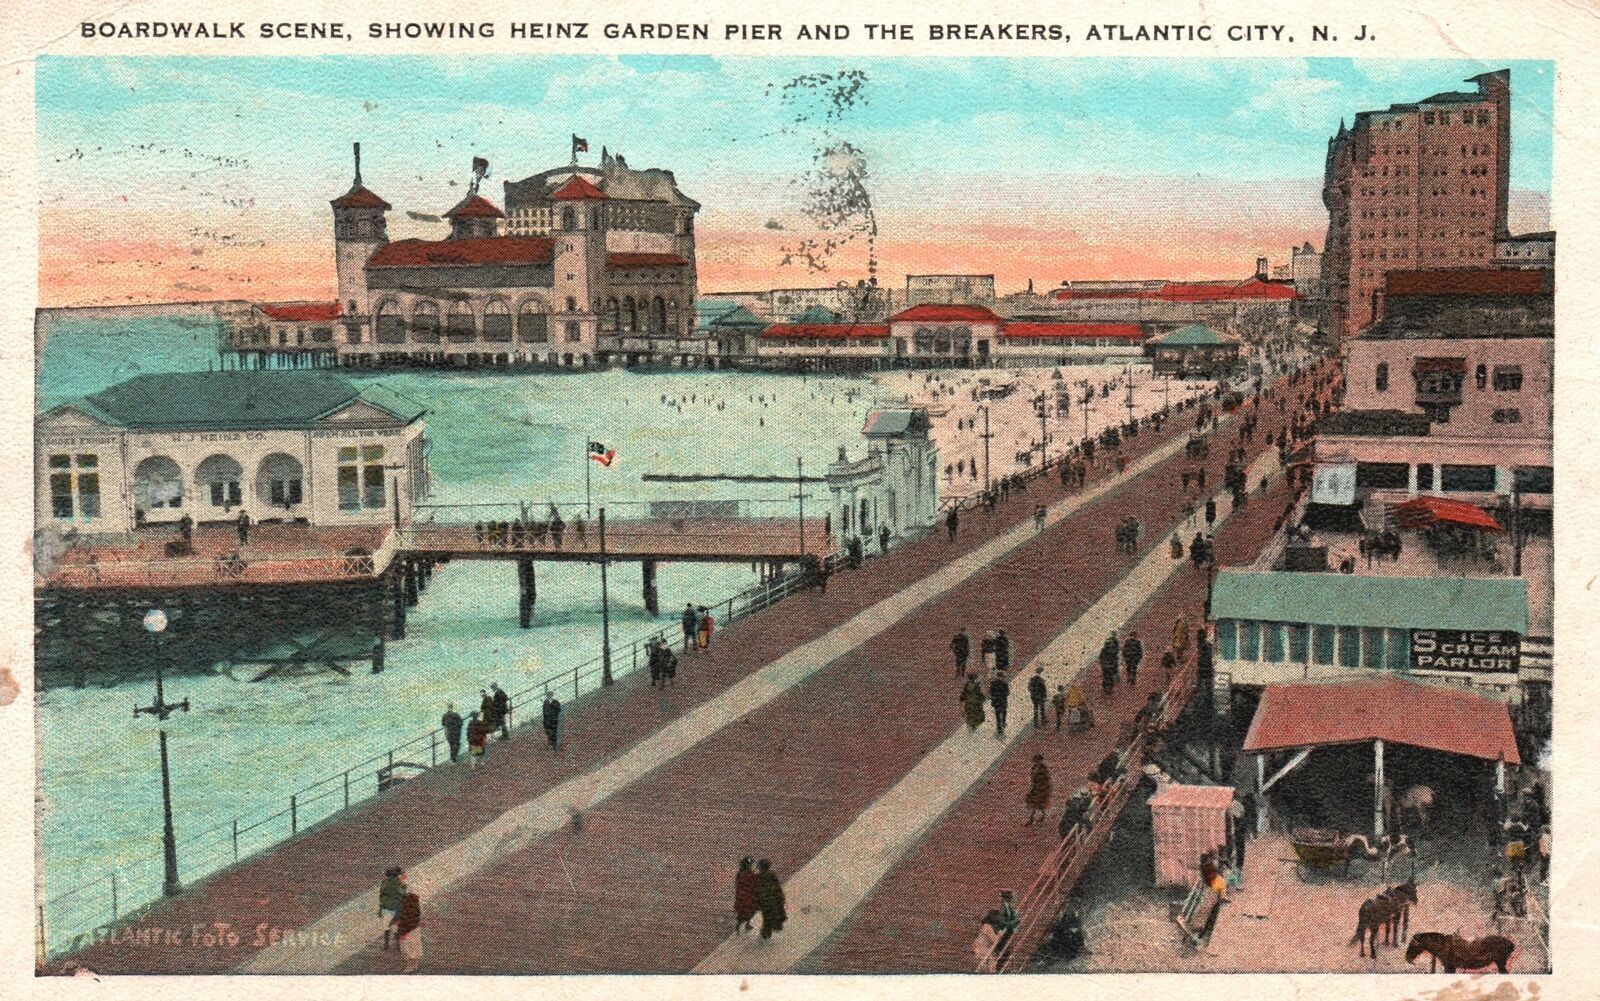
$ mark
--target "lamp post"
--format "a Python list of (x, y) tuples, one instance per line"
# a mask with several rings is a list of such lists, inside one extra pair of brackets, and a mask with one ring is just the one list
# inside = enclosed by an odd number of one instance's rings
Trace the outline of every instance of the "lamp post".
[(803, 464), (803, 457), (797, 457), (797, 491), (796, 496), (798, 507), (797, 517), (799, 538), (799, 551), (802, 565), (804, 563), (805, 553), (804, 503), (805, 495)]
[[(164, 873), (163, 893), (173, 897), (182, 891), (178, 877), (176, 847), (171, 800), (167, 736), (164, 726), (159, 731), (159, 741), (164, 823), (163, 830)], [(174, 712), (180, 709), (186, 713), (190, 708), (187, 698), (178, 703), (169, 703), (164, 698), (162, 639), (168, 624), (168, 617), (162, 609), (152, 609), (144, 615), (143, 624), (147, 634), (151, 636), (156, 650), (156, 694), (154, 702), (149, 706), (133, 708), (135, 718), (143, 714), (153, 715), (163, 723)]]
[(609, 686), (613, 683), (611, 649), (609, 629), (609, 601), (607, 567), (606, 528), (606, 512), (603, 506), (599, 509), (598, 523), (602, 601), (602, 686)]
[(401, 472), (407, 468), (406, 464), (385, 464), (385, 469), (394, 471), (393, 496), (393, 517), (394, 527), (397, 537), (401, 529), (401, 509), (400, 494)]
[(985, 405), (978, 408), (983, 412), (985, 428), (981, 437), (984, 443), (984, 458), (985, 462), (984, 477), (985, 493), (991, 489), (990, 470), (990, 442), (993, 436), (990, 431), (989, 414), (989, 407)]

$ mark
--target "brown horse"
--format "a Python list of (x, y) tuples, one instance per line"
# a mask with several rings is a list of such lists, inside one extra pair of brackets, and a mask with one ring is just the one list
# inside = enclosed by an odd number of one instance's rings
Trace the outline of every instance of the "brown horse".
[(1416, 883), (1409, 880), (1399, 885), (1388, 888), (1378, 895), (1363, 902), (1359, 909), (1357, 929), (1350, 943), (1360, 943), (1360, 955), (1366, 955), (1370, 938), (1371, 957), (1375, 959), (1380, 929), (1384, 934), (1385, 944), (1396, 945), (1396, 929), (1399, 928), (1399, 940), (1404, 941), (1408, 929), (1409, 907), (1418, 902)]
[(1413, 937), (1406, 950), (1406, 962), (1411, 963), (1423, 952), (1430, 954), (1430, 972), (1435, 972), (1438, 965), (1443, 965), (1445, 972), (1454, 973), (1460, 970), (1482, 969), (1492, 965), (1502, 974), (1509, 972), (1509, 961), (1516, 948), (1515, 942), (1505, 936), (1493, 935), (1470, 941), (1460, 936), (1433, 932), (1422, 932)]

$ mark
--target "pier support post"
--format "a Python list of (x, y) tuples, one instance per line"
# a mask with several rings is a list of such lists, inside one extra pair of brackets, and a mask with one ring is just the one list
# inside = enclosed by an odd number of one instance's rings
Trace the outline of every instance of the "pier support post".
[(657, 563), (653, 560), (645, 560), (641, 562), (642, 574), (643, 602), (648, 613), (652, 616), (660, 615), (657, 579)]
[(417, 603), (420, 589), (419, 571), (417, 561), (407, 559), (404, 563), (404, 589), (406, 605), (414, 607)]
[(533, 559), (519, 559), (517, 565), (519, 592), (519, 627), (526, 629), (532, 626), (532, 614), (536, 601), (536, 579)]
[(407, 602), (404, 588), (400, 580), (396, 579), (391, 586), (393, 612), (391, 634), (392, 639), (400, 640), (405, 638), (406, 610)]

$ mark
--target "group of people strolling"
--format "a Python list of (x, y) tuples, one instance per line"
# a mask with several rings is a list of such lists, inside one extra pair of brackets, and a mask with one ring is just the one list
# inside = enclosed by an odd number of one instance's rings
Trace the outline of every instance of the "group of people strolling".
[(752, 929), (753, 920), (759, 914), (761, 918), (760, 939), (767, 940), (782, 930), (787, 918), (785, 894), (779, 878), (772, 870), (770, 860), (763, 858), (757, 861), (747, 856), (741, 860), (735, 879), (734, 913), (735, 917), (735, 935)]
[[(526, 513), (513, 520), (479, 521), (474, 523), (474, 536), (478, 543), (503, 548), (544, 547), (547, 537), (558, 550), (562, 547), (567, 525), (553, 503), (545, 520), (529, 518)], [(587, 527), (583, 518), (579, 516), (571, 523), (581, 546), (586, 540)]]
[[(496, 683), (491, 683), (488, 689), (480, 690), (480, 706), (464, 720), (454, 703), (449, 703), (440, 721), (452, 763), (460, 759), (464, 735), (468, 760), (475, 767), (486, 757), (490, 735), (498, 731), (502, 741), (510, 740), (512, 707), (509, 695)], [(562, 705), (553, 692), (547, 691), (542, 709), (542, 722), (552, 750), (558, 748)]]

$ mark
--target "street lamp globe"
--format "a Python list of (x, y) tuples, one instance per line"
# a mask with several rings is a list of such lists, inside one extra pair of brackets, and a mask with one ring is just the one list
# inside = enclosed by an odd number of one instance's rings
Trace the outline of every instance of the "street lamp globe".
[(168, 618), (164, 610), (158, 608), (149, 610), (143, 617), (143, 626), (146, 631), (153, 634), (159, 634), (164, 632), (168, 625)]

